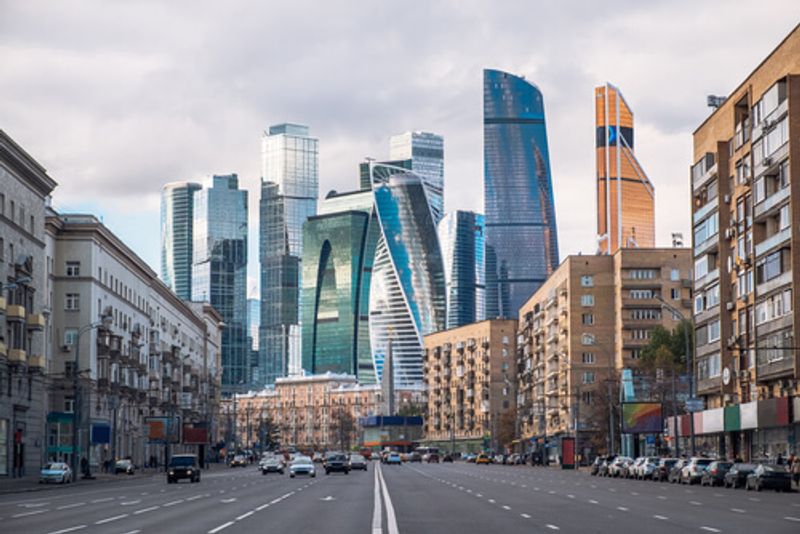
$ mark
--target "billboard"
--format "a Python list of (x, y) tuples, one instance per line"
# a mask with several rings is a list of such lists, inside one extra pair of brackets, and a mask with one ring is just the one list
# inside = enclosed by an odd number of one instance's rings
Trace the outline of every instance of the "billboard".
[(208, 433), (205, 423), (185, 423), (183, 426), (183, 444), (196, 444), (200, 445), (208, 443)]
[(172, 443), (180, 443), (180, 418), (176, 417), (171, 420), (169, 417), (145, 417), (145, 431), (148, 443), (156, 444)]
[(662, 407), (660, 403), (650, 402), (628, 402), (622, 404), (622, 432), (628, 434), (655, 433), (663, 432)]

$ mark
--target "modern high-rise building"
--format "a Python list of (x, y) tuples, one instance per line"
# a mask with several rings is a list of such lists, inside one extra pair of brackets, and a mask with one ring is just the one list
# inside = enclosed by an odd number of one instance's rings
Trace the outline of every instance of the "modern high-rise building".
[(597, 219), (597, 232), (599, 253), (613, 254), (620, 248), (642, 247), (651, 248), (655, 246), (655, 189), (634, 154), (634, 133), (633, 112), (617, 87), (608, 84), (595, 88), (596, 131)]
[(484, 320), (485, 315), (485, 264), (484, 260), (485, 248), (485, 227), (483, 214), (459, 210), (447, 214), (439, 223), (437, 228), (445, 274), (447, 302), (447, 328), (449, 329)]
[(307, 218), (316, 214), (318, 193), (318, 139), (309, 136), (309, 127), (293, 124), (279, 124), (269, 128), (262, 138), (263, 163), (260, 208), (261, 317), (259, 350), (259, 368), (263, 369), (264, 384), (272, 384), (277, 377), (300, 374), (302, 370), (300, 291), (302, 270), (303, 242), (302, 228)]
[(420, 131), (410, 131), (390, 137), (390, 160), (408, 162), (408, 165), (399, 165), (411, 170), (422, 180), (429, 204), (433, 213), (434, 224), (438, 224), (444, 215), (444, 141), (442, 136), (433, 133)]
[(445, 283), (442, 259), (435, 227), (422, 180), (413, 173), (402, 168), (371, 163), (372, 187), (376, 211), (380, 224), (381, 233), (376, 248), (369, 299), (369, 320), (371, 348), (379, 376), (390, 342), (395, 382), (399, 385), (422, 383), (422, 364), (423, 336), (444, 329), (446, 322), (446, 306)]
[(202, 186), (197, 183), (181, 181), (169, 183), (163, 186), (161, 193), (161, 279), (183, 300), (190, 300), (192, 289), (193, 235), (193, 223), (194, 195)]
[(376, 383), (376, 371), (369, 344), (369, 294), (373, 261), (380, 230), (374, 214), (372, 193), (367, 190), (341, 194), (331, 192), (321, 204), (319, 215), (309, 218), (304, 227), (304, 244), (302, 290), (303, 369), (305, 373), (318, 374), (329, 372), (356, 375), (361, 383)]
[(259, 363), (259, 336), (260, 314), (260, 299), (254, 298), (247, 298), (247, 305), (248, 310), (247, 321), (247, 329), (248, 327), (247, 337), (250, 359), (250, 382), (253, 384), (261, 384), (261, 370), (258, 365)]
[(247, 340), (248, 335), (247, 312), (247, 252), (248, 214), (247, 191), (240, 190), (237, 174), (211, 176), (211, 186), (197, 191), (194, 198), (192, 300), (210, 302), (223, 318), (225, 325), (222, 335), (221, 356), (223, 371), (222, 385), (224, 393), (230, 393), (236, 390), (240, 384), (249, 384), (250, 350)]
[(556, 224), (543, 98), (538, 88), (521, 77), (495, 70), (484, 70), (484, 190), (486, 237), (486, 318), (502, 317), (515, 318), (522, 305), (558, 266), (559, 258)]

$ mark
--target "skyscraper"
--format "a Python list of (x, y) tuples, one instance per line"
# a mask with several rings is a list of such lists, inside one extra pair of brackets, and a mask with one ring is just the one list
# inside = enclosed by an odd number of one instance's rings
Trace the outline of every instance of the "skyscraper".
[(304, 246), (302, 288), (303, 369), (306, 373), (317, 374), (328, 372), (343, 373), (357, 376), (360, 383), (375, 383), (376, 372), (369, 344), (369, 293), (375, 249), (380, 232), (377, 221), (374, 217), (372, 193), (367, 190), (342, 194), (330, 193), (322, 203), (319, 215), (309, 218), (304, 228)]
[(194, 197), (195, 192), (201, 189), (201, 184), (190, 182), (172, 182), (163, 186), (161, 194), (161, 278), (182, 300), (190, 300), (192, 289), (193, 233), (193, 219)]
[(444, 214), (444, 142), (442, 136), (433, 133), (418, 131), (410, 131), (390, 137), (390, 160), (397, 162), (408, 162), (408, 164), (399, 166), (410, 169), (422, 180), (434, 218), (434, 224), (438, 224)]
[(260, 300), (256, 298), (247, 298), (248, 313), (247, 318), (247, 338), (250, 361), (249, 361), (251, 372), (250, 370), (251, 384), (262, 384), (261, 373), (263, 372), (259, 367), (259, 335), (260, 313)]
[(318, 139), (309, 136), (308, 127), (294, 124), (279, 124), (269, 128), (262, 138), (263, 165), (260, 211), (261, 318), (259, 352), (259, 367), (264, 370), (264, 384), (271, 384), (278, 377), (302, 373), (300, 312), (301, 261), (303, 254), (302, 228), (305, 221), (316, 213), (318, 190)]
[(440, 222), (437, 229), (442, 255), (445, 275), (447, 302), (447, 328), (449, 329), (483, 320), (485, 315), (485, 282), (484, 277), (485, 227), (483, 214), (460, 210), (447, 214)]
[(399, 385), (418, 384), (422, 381), (422, 364), (423, 336), (444, 328), (446, 323), (446, 306), (445, 283), (441, 253), (422, 180), (413, 173), (402, 168), (372, 163), (371, 170), (375, 207), (380, 224), (381, 233), (376, 248), (369, 299), (369, 320), (371, 349), (379, 377), (390, 341), (392, 345), (394, 380)]
[(613, 254), (620, 248), (638, 247), (649, 248), (655, 247), (654, 188), (634, 154), (634, 136), (633, 113), (618, 88), (610, 84), (595, 88), (597, 187), (597, 232), (599, 253)]
[(559, 264), (558, 244), (543, 99), (538, 88), (521, 77), (495, 70), (484, 70), (484, 191), (486, 234), (486, 318), (516, 317), (520, 307)]
[(222, 385), (223, 393), (232, 393), (241, 384), (249, 384), (250, 350), (247, 341), (247, 229), (248, 215), (247, 192), (238, 188), (238, 175), (212, 175), (211, 186), (197, 191), (194, 197), (193, 224), (193, 237), (192, 300), (207, 301), (222, 315), (225, 326), (222, 333), (221, 357), (223, 370)]

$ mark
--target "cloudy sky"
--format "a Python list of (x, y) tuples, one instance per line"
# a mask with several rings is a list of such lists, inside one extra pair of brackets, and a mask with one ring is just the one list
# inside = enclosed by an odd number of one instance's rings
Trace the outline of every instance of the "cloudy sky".
[(469, 0), (384, 2), (375, 0), (327, 1), (70, 1), (0, 0), (0, 126), (42, 163), (59, 183), (53, 202), (60, 211), (93, 211), (158, 271), (159, 264), (159, 189), (166, 182), (235, 171), (250, 192), (251, 278), (257, 280), (257, 212), (261, 132), (270, 124), (289, 121), (307, 124), (320, 140), (320, 195), (331, 189), (348, 190), (357, 186), (357, 164), (366, 156), (387, 157), (389, 135), (411, 129), (434, 131), (445, 136), (445, 208), (482, 210), (482, 68), (493, 67), (524, 75), (544, 91), (561, 254), (595, 251), (593, 87), (608, 81), (620, 87), (635, 112), (637, 155), (657, 189), (657, 243), (668, 246), (673, 230), (689, 236), (688, 167), (691, 162), (691, 133), (708, 114), (706, 94), (728, 94), (800, 20), (798, 0), (765, 0), (743, 3), (726, 0), (506, 1)]

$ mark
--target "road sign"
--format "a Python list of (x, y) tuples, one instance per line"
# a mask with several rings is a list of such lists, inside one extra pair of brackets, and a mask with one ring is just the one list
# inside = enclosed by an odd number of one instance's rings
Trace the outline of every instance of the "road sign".
[(686, 401), (686, 409), (690, 412), (698, 412), (704, 410), (704, 404), (702, 399), (696, 398), (688, 398)]

